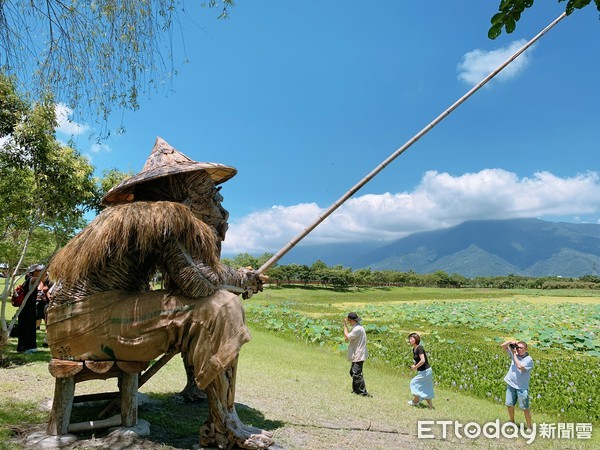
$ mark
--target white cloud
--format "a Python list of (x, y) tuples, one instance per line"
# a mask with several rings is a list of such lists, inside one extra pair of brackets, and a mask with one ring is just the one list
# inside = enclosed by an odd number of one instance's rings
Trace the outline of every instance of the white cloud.
[[(537, 172), (533, 176), (519, 179), (516, 174), (500, 169), (486, 169), (476, 173), (468, 173), (458, 176), (432, 171), (425, 173), (420, 183), (412, 192), (371, 194), (350, 199), (323, 222), (303, 240), (303, 244), (323, 244), (328, 243), (395, 240), (412, 233), (450, 227), (468, 220), (498, 219), (559, 216), (600, 213), (600, 178), (597, 172), (589, 172), (570, 178), (560, 178), (548, 172)], [(266, 210), (256, 212), (231, 223), (223, 249), (225, 254), (276, 252), (313, 223), (327, 210), (313, 203), (288, 206), (274, 206)]]
[[(519, 40), (513, 42), (507, 47), (489, 51), (478, 49), (469, 52), (464, 55), (462, 61), (457, 67), (459, 73), (458, 78), (467, 83), (475, 85), (481, 81), (515, 53), (528, 41), (525, 40)], [(529, 65), (531, 58), (531, 51), (536, 46), (532, 46), (508, 65), (494, 77), (494, 80), (505, 81), (512, 79), (519, 74)]]
[(106, 144), (97, 143), (93, 143), (90, 148), (90, 152), (95, 153), (93, 154), (106, 153), (110, 153), (112, 150), (110, 146)]
[(71, 120), (70, 118), (73, 114), (73, 110), (66, 105), (62, 103), (57, 103), (55, 109), (58, 124), (57, 131), (66, 135), (71, 136), (77, 136), (86, 133), (90, 132), (90, 127), (84, 124), (80, 124)]

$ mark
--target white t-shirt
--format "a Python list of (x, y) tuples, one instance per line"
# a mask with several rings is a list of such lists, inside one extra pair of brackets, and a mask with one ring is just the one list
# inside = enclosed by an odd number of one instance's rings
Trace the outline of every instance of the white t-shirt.
[(352, 362), (358, 362), (366, 360), (368, 355), (367, 346), (367, 340), (366, 333), (362, 325), (357, 323), (348, 334), (349, 343), (348, 346), (348, 360)]
[(525, 367), (523, 371), (519, 371), (514, 361), (511, 350), (507, 348), (507, 352), (511, 360), (511, 365), (504, 379), (507, 384), (516, 389), (528, 389), (530, 380), (531, 370), (533, 367), (533, 359), (528, 355), (521, 358), (518, 357), (520, 363)]

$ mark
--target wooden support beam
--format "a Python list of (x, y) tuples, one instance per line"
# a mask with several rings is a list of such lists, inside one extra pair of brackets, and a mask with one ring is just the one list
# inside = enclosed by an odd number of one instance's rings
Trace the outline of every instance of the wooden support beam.
[(68, 433), (74, 433), (92, 430), (113, 427), (121, 425), (121, 421), (122, 419), (120, 415), (116, 415), (106, 419), (94, 421), (80, 422), (68, 425)]
[(75, 390), (75, 381), (73, 376), (63, 378), (56, 378), (55, 383), (55, 391), (50, 420), (47, 429), (47, 435), (60, 435), (67, 434), (72, 409), (74, 392)]
[[(146, 370), (141, 375), (139, 379), (138, 389), (150, 379), (154, 375), (175, 355), (180, 352), (176, 351), (171, 351), (166, 353), (157, 361), (153, 364)], [(100, 419), (101, 418), (105, 417), (112, 413), (118, 404), (119, 404), (120, 398), (118, 395), (99, 415)]]

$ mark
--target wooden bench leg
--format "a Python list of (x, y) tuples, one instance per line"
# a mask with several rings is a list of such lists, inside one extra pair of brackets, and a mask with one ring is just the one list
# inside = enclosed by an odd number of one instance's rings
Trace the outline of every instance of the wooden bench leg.
[(47, 430), (47, 435), (62, 435), (67, 434), (72, 410), (75, 387), (75, 382), (74, 377), (67, 377), (65, 378), (56, 378), (55, 383), (55, 390), (51, 415)]
[(137, 395), (139, 380), (139, 373), (123, 373), (121, 385), (121, 425), (127, 427), (132, 427), (137, 425), (137, 418), (138, 406)]

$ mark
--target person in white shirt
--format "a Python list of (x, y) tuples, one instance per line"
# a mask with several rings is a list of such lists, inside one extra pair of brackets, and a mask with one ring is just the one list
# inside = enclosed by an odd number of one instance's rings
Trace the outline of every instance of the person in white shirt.
[(511, 365), (504, 379), (507, 385), (506, 394), (506, 404), (508, 411), (510, 421), (514, 423), (515, 406), (518, 399), (519, 407), (523, 410), (528, 429), (532, 429), (532, 424), (531, 413), (529, 407), (529, 386), (531, 371), (534, 365), (533, 360), (527, 352), (527, 344), (524, 342), (506, 341), (500, 345), (507, 353), (511, 359)]
[(350, 374), (352, 378), (352, 387), (353, 393), (363, 396), (370, 396), (366, 388), (363, 373), (363, 365), (368, 356), (366, 333), (364, 327), (360, 324), (361, 320), (359, 316), (354, 312), (350, 312), (344, 320), (344, 336), (346, 341), (348, 341), (348, 359), (351, 363)]

